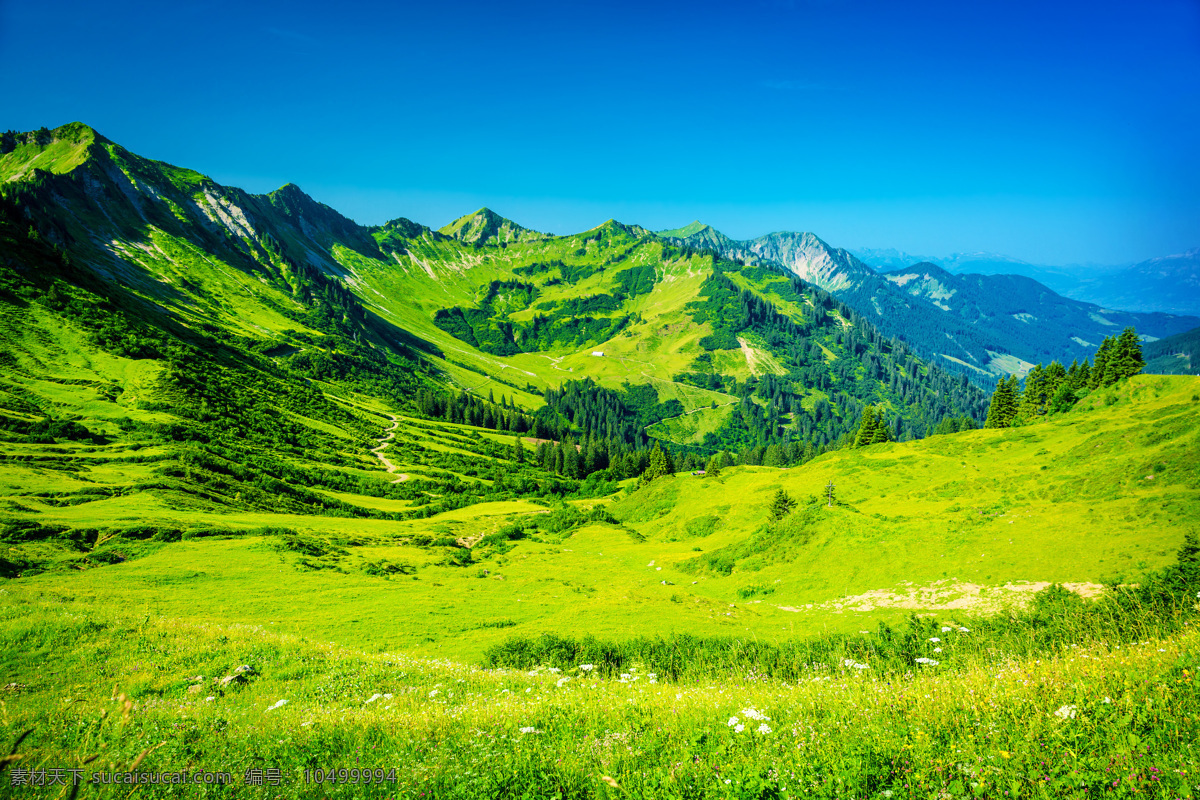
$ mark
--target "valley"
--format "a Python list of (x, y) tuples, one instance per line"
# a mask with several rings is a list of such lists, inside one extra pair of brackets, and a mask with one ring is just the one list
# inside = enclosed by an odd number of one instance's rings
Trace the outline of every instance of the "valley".
[[(930, 263), (880, 273), (808, 233), (738, 243), (701, 224), (662, 233), (611, 220), (575, 235), (544, 235), (482, 208), (436, 230), (405, 219), (362, 227), (292, 185), (258, 196), (130, 151), (76, 122), (17, 140), (0, 158), (0, 655), (7, 778), (36, 766), (236, 770), (239, 797), (242, 771), (264, 765), (287, 773), (280, 797), (937, 797), (1192, 796), (1196, 793), (1200, 594), (1200, 378), (1187, 373), (1196, 318), (1109, 311), (1063, 299), (1028, 278), (952, 274)], [(391, 777), (311, 786), (306, 771), (351, 765), (389, 768)], [(198, 788), (158, 786), (155, 796), (192, 796)]]

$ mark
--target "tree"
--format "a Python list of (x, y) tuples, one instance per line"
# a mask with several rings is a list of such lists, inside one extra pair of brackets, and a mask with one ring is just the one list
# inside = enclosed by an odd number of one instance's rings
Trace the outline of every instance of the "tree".
[(18, 143), (17, 139), (18, 135), (16, 131), (10, 129), (0, 134), (0, 156), (9, 153), (15, 150)]
[(639, 480), (639, 485), (645, 485), (656, 479), (674, 473), (668, 472), (668, 457), (657, 441), (650, 454), (649, 463), (645, 470), (643, 471)]
[(525, 449), (520, 436), (516, 436), (514, 439), (512, 454), (513, 453), (512, 457), (515, 462), (522, 465), (525, 461)]
[(52, 133), (44, 126), (38, 129), (34, 135), (34, 140), (37, 145), (41, 146), (45, 146), (50, 144), (52, 140)]
[(785, 517), (795, 508), (796, 502), (784, 489), (779, 488), (773, 497), (769, 507), (769, 511), (771, 516), (774, 521), (780, 521)]
[(1017, 376), (1013, 375), (999, 380), (993, 393), (985, 423), (985, 428), (1005, 428), (1010, 427), (1017, 416), (1020, 398)]
[(1115, 341), (1106, 372), (1106, 377), (1110, 371), (1113, 376), (1113, 382), (1136, 375), (1141, 372), (1145, 365), (1141, 350), (1140, 340), (1133, 327), (1126, 327)]
[(1107, 381), (1107, 365), (1113, 349), (1113, 342), (1111, 337), (1106, 337), (1101, 344), (1094, 358), (1089, 383), (1090, 388), (1095, 389), (1110, 385)]
[(705, 472), (707, 476), (718, 477), (720, 474), (722, 466), (721, 457), (721, 453), (719, 453), (714, 455), (709, 459), (705, 468)]

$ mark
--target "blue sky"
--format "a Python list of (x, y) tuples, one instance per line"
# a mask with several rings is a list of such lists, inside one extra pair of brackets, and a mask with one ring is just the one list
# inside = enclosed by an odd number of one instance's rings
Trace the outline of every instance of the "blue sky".
[(528, 226), (561, 234), (586, 229), (610, 217), (660, 230), (700, 219), (739, 239), (775, 230), (810, 230), (839, 247), (893, 247), (928, 256), (984, 249), (1043, 263), (1124, 263), (1200, 246), (1200, 2), (857, 2), (829, 0), (716, 3), (143, 3), (0, 0), (0, 67), (5, 75), (0, 127), (26, 129), (80, 119), (140, 154), (197, 169), (224, 183), (264, 192), (290, 181), (365, 225), (403, 215), (435, 227), (484, 204)]

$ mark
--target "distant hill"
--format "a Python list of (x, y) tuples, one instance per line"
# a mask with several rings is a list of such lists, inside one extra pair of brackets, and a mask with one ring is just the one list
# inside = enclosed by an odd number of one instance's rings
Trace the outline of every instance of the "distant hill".
[(1180, 374), (1195, 375), (1200, 374), (1200, 327), (1189, 331), (1146, 344), (1143, 348), (1143, 355), (1146, 361), (1145, 372), (1151, 374)]

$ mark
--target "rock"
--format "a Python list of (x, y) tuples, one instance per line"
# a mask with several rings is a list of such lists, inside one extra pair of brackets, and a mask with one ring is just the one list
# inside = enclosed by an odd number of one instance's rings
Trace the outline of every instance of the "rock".
[(187, 694), (199, 694), (204, 687), (200, 684), (195, 684), (187, 687)]
[(244, 664), (235, 668), (234, 673), (240, 673), (253, 674), (255, 673), (255, 669), (249, 665)]
[(219, 679), (216, 683), (223, 688), (238, 685), (242, 685), (247, 683), (246, 677), (242, 674), (232, 674)]

